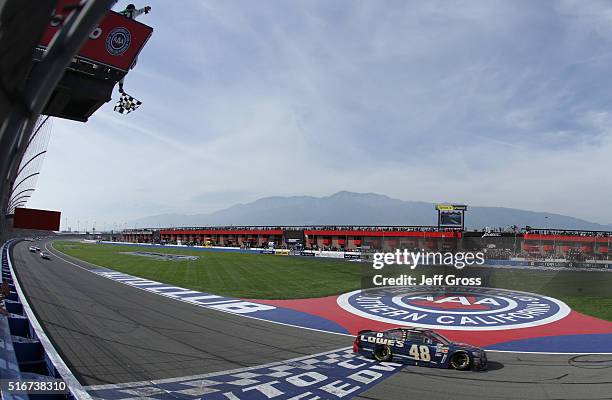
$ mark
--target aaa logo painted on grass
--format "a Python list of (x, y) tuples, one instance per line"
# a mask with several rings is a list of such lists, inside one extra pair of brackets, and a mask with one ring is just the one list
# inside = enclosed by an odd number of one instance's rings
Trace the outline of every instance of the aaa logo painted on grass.
[(337, 300), (338, 305), (350, 313), (373, 320), (393, 324), (408, 325), (436, 329), (459, 330), (500, 330), (532, 327), (551, 323), (567, 316), (571, 310), (565, 303), (556, 299), (531, 293), (490, 288), (442, 287), (402, 287), (400, 288), (375, 288), (362, 291), (358, 290), (339, 296)]

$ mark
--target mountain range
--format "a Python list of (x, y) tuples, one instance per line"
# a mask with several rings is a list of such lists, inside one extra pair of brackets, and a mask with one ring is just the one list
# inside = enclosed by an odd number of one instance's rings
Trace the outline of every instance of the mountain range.
[[(405, 201), (374, 193), (358, 193), (342, 191), (332, 195), (323, 197), (303, 196), (293, 196), (285, 197), (277, 196), (267, 197), (245, 204), (238, 204), (211, 213), (190, 215), (182, 214), (166, 214), (144, 217), (130, 222), (128, 226), (147, 227), (210, 226), (223, 225), (270, 225), (279, 226), (296, 225), (300, 226), (317, 225), (437, 225), (437, 214), (434, 208), (435, 203), (416, 201)], [(612, 224), (601, 224), (569, 216), (551, 213), (500, 207), (470, 206), (466, 214), (465, 222), (468, 229), (480, 229), (486, 227), (503, 227), (511, 225), (547, 228), (594, 230), (612, 230)]]

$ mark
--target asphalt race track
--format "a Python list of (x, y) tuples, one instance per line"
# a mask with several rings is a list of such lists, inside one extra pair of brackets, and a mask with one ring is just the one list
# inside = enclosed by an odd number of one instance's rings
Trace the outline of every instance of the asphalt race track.
[(456, 371), (409, 367), (405, 368), (395, 375), (357, 398), (374, 399), (491, 399), (612, 399), (612, 355), (577, 356), (497, 353), (488, 353), (490, 362), (489, 370), (484, 372), (460, 373)]
[(64, 262), (54, 255), (50, 260), (42, 260), (39, 255), (28, 251), (28, 241), (15, 245), (13, 252), (13, 266), (24, 291), (39, 321), (61, 355), (80, 382), (85, 385), (138, 381), (199, 374), (267, 363), (349, 346), (352, 341), (346, 337), (276, 325), (225, 313), (211, 311), (128, 287), (88, 272)]
[[(38, 254), (29, 252), (27, 241), (13, 247), (13, 266), (23, 289), (41, 324), (68, 366), (83, 385), (102, 385), (192, 376), (272, 363), (351, 346), (351, 337), (306, 330), (257, 320), (200, 307), (143, 291), (99, 276), (63, 261), (56, 255), (50, 260), (42, 260)], [(578, 356), (489, 352), (490, 370), (483, 372), (463, 372), (407, 366), (370, 389), (354, 397), (362, 399), (591, 399), (612, 399), (612, 355), (582, 355)], [(89, 270), (97, 267), (70, 258), (73, 262)]]

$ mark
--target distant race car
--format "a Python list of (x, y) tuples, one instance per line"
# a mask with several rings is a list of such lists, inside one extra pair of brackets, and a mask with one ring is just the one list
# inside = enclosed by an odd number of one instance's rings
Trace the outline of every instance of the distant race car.
[(32, 246), (30, 246), (29, 249), (30, 252), (37, 252), (36, 247)]
[(467, 344), (453, 342), (441, 335), (430, 329), (410, 327), (402, 327), (380, 332), (368, 330), (360, 331), (356, 337), (353, 346), (353, 351), (367, 357), (371, 357), (378, 361), (389, 361), (400, 362), (405, 364), (443, 368), (453, 368), (459, 370), (484, 370), (487, 366), (487, 357), (484, 350)]
[(44, 259), (50, 260), (50, 256), (49, 253), (48, 253), (41, 251), (40, 254), (41, 258)]

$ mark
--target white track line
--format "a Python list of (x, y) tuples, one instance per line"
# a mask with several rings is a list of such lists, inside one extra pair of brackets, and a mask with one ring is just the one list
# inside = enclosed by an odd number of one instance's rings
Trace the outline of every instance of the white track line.
[[(610, 352), (605, 353), (564, 352), (547, 352), (525, 351), (513, 351), (497, 350), (483, 349), (487, 352), (503, 353), (524, 354), (555, 355), (566, 355), (570, 356), (575, 355), (612, 355)], [(323, 333), (354, 337), (354, 335), (334, 332), (284, 323), (276, 321), (272, 321), (261, 318), (234, 313), (228, 311), (209, 308), (210, 309), (216, 311), (253, 319), (276, 324), (315, 331)], [(70, 264), (101, 277), (120, 283), (123, 282), (116, 281), (109, 277), (101, 275), (70, 261), (58, 255), (57, 253), (65, 254), (54, 248), (52, 242), (46, 242), (44, 247), (49, 251), (53, 250), (56, 252), (53, 252), (57, 257)], [(145, 289), (126, 284), (124, 285), (145, 291), (145, 292), (160, 295), (166, 297), (192, 305), (194, 304), (176, 297), (166, 296), (162, 293), (155, 293)], [(102, 269), (110, 269), (110, 268), (99, 266), (98, 265), (81, 260), (80, 261)], [(46, 246), (51, 243), (51, 250)]]

